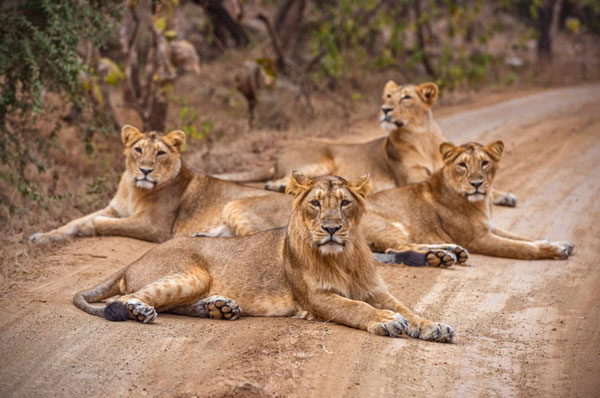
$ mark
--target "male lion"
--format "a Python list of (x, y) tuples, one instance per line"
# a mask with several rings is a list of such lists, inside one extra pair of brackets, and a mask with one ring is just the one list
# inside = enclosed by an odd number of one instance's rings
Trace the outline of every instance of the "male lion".
[[(375, 253), (388, 251), (387, 255), (374, 253), (379, 261), (400, 262), (411, 265), (449, 266), (457, 262), (461, 264), (466, 261), (470, 252), (502, 257), (523, 259), (568, 258), (574, 246), (569, 242), (534, 241), (502, 230), (494, 226), (491, 215), (492, 184), (504, 147), (500, 140), (485, 147), (474, 142), (457, 147), (450, 143), (443, 143), (439, 149), (446, 165), (424, 182), (379, 192), (368, 196), (366, 200), (367, 212), (360, 228)], [(242, 199), (229, 203), (224, 210), (224, 215), (232, 229), (237, 235), (245, 235), (286, 224), (292, 199), (288, 197), (276, 195)]]
[[(421, 318), (390, 294), (376, 270), (376, 264), (358, 227), (364, 208), (364, 197), (369, 186), (368, 177), (351, 184), (339, 177), (308, 178), (294, 173), (288, 189), (296, 195), (288, 228), (271, 230), (248, 237), (230, 238), (179, 238), (159, 245), (91, 290), (78, 293), (73, 298), (74, 305), (86, 312), (114, 321), (133, 319), (145, 323), (152, 322), (159, 312), (232, 320), (242, 315), (255, 316), (284, 316), (331, 321), (380, 335), (396, 337), (404, 333), (416, 338), (441, 342), (454, 342), (455, 334), (452, 327)], [(122, 295), (102, 306), (90, 304), (118, 294)]]
[(185, 134), (178, 130), (165, 135), (154, 132), (143, 133), (133, 126), (125, 125), (121, 134), (125, 149), (126, 170), (123, 174), (116, 194), (106, 208), (72, 221), (61, 227), (46, 233), (36, 233), (29, 238), (31, 242), (40, 243), (79, 236), (108, 235), (122, 236), (157, 242), (161, 242), (175, 236), (191, 236), (194, 232), (210, 236), (227, 236), (231, 234), (221, 215), (223, 207), (232, 200), (246, 197), (265, 195), (265, 191), (240, 185), (203, 175), (190, 169), (180, 158), (180, 150), (185, 141)]
[[(425, 83), (418, 85), (398, 85), (392, 80), (385, 85), (383, 92), (383, 104), (381, 108), (381, 126), (390, 131), (388, 136), (363, 143), (349, 144), (335, 144), (310, 141), (296, 142), (291, 146), (284, 148), (274, 167), (256, 172), (246, 172), (214, 175), (219, 178), (232, 181), (246, 182), (277, 178), (266, 183), (265, 189), (283, 192), (289, 176), (293, 169), (308, 176), (331, 174), (339, 175), (353, 179), (370, 172), (375, 192), (424, 181), (444, 165), (438, 150), (439, 146), (446, 140), (434, 119), (431, 109), (437, 98), (439, 90), (435, 83)], [(496, 191), (494, 195), (494, 203), (498, 205), (515, 206), (517, 198), (512, 194)]]

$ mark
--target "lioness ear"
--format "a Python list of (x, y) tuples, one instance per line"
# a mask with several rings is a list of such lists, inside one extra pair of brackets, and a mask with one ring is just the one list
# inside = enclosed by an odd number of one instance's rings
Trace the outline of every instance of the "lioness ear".
[(445, 142), (440, 145), (439, 150), (442, 156), (442, 158), (445, 164), (449, 164), (452, 161), (454, 152), (457, 148), (455, 145), (449, 142)]
[(483, 149), (495, 162), (499, 162), (500, 159), (502, 155), (504, 149), (504, 145), (502, 141), (496, 141), (484, 147)]
[(293, 170), (285, 190), (286, 193), (291, 194), (297, 196), (311, 188), (313, 184), (313, 180), (294, 170)]
[(370, 178), (370, 174), (366, 174), (361, 177), (356, 181), (350, 183), (350, 190), (363, 198), (371, 192), (372, 186)]
[(186, 138), (186, 137), (184, 132), (180, 130), (174, 130), (167, 135), (163, 139), (167, 144), (175, 148), (175, 149), (178, 153), (185, 142)]
[(423, 83), (417, 86), (417, 92), (424, 102), (431, 106), (433, 105), (436, 100), (438, 96), (439, 91), (438, 87), (435, 83), (431, 82), (426, 82), (428, 83)]
[(384, 97), (388, 94), (395, 90), (398, 86), (392, 79), (385, 84), (383, 92)]
[(143, 138), (143, 134), (135, 127), (130, 125), (124, 125), (122, 128), (121, 135), (122, 141), (125, 146), (129, 146), (133, 144), (133, 143), (142, 138)]

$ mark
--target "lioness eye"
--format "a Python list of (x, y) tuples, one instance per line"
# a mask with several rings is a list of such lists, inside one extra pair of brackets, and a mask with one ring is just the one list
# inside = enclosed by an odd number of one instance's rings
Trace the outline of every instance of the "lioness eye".
[(158, 157), (159, 156), (166, 154), (166, 152), (161, 150), (160, 149), (157, 153)]
[(486, 160), (483, 160), (482, 162), (482, 166), (485, 166), (490, 163)]
[(341, 201), (341, 206), (344, 207), (349, 205), (350, 203), (350, 201), (345, 199)]
[(137, 151), (135, 152), (142, 153), (142, 149), (139, 147), (138, 147), (133, 148)]
[(458, 165), (463, 168), (467, 168), (467, 166), (465, 162), (460, 162)]
[(320, 207), (320, 202), (317, 200), (312, 200), (311, 199), (310, 204), (316, 207)]
[(387, 98), (391, 98), (391, 94), (387, 94)]

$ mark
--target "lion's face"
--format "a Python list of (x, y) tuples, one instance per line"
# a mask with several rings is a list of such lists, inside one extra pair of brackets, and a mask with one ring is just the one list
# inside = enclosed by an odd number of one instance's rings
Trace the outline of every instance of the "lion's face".
[(297, 196), (294, 206), (294, 211), (300, 213), (303, 223), (310, 235), (312, 242), (323, 256), (334, 255), (342, 253), (347, 244), (356, 232), (359, 221), (364, 211), (364, 198), (370, 187), (369, 177), (365, 176), (355, 183), (351, 183), (340, 177), (330, 176), (324, 176), (313, 178), (308, 178), (298, 173), (294, 172), (287, 187), (287, 191), (293, 193)]
[(477, 143), (468, 143), (458, 147), (448, 142), (441, 144), (440, 151), (445, 162), (444, 173), (446, 180), (454, 190), (465, 197), (471, 202), (475, 202), (483, 200), (490, 191), (492, 182), (500, 159), (503, 151), (504, 145), (501, 141), (497, 141), (489, 145), (483, 146)]
[(431, 107), (437, 98), (438, 92), (438, 86), (434, 83), (424, 83), (417, 86), (413, 85), (397, 85), (394, 81), (390, 81), (384, 86), (383, 97), (383, 104), (381, 108), (381, 126), (392, 131), (404, 126), (410, 127), (421, 125), (427, 120)]
[(185, 141), (185, 135), (181, 130), (174, 131), (165, 136), (156, 132), (141, 133), (138, 129), (129, 125), (125, 125), (122, 130), (122, 138), (125, 145), (126, 168), (133, 177), (133, 181), (136, 187), (141, 189), (150, 190), (169, 181), (178, 174), (181, 165), (180, 154), (181, 147)]

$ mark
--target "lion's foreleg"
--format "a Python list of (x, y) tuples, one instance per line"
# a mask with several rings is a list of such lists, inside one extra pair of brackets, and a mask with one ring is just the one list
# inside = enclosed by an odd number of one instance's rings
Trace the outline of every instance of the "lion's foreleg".
[(93, 221), (94, 218), (99, 216), (108, 217), (117, 217), (118, 215), (117, 211), (109, 205), (105, 208), (95, 212), (71, 221), (63, 226), (46, 233), (35, 233), (29, 237), (29, 241), (33, 243), (46, 243), (52, 241), (56, 241), (76, 237), (92, 236), (96, 234), (96, 230)]
[(389, 292), (376, 294), (366, 301), (376, 308), (384, 308), (401, 314), (409, 323), (407, 334), (415, 338), (432, 341), (453, 343), (455, 339), (455, 333), (452, 327), (444, 324), (433, 322), (421, 317), (415, 313), (407, 306), (392, 296)]
[(514, 240), (524, 241), (529, 242), (533, 242), (534, 240), (529, 238), (523, 237), (519, 235), (494, 227), (491, 232), (495, 235), (506, 238)]
[(512, 239), (489, 233), (470, 243), (470, 247), (473, 252), (492, 256), (510, 258), (531, 260), (536, 259), (567, 259), (571, 252), (574, 246), (569, 242), (552, 242), (545, 240), (531, 241), (525, 241)]
[(110, 218), (100, 215), (93, 218), (92, 220), (97, 234), (103, 236), (121, 236), (135, 238), (155, 242), (161, 242), (167, 240), (170, 236), (170, 225), (167, 226), (161, 219), (153, 219), (148, 216), (140, 215), (124, 218)]
[[(116, 300), (108, 304), (105, 313), (121, 313), (132, 319), (145, 323), (152, 322), (156, 317), (158, 312), (166, 311), (181, 306), (188, 305), (197, 301), (208, 291), (210, 284), (211, 277), (204, 268), (199, 268), (193, 271), (169, 275), (149, 284), (134, 292), (120, 297)], [(110, 320), (124, 320), (122, 319), (113, 319), (106, 317)]]
[(311, 295), (309, 306), (309, 311), (318, 318), (325, 321), (332, 321), (336, 323), (367, 331), (371, 333), (396, 337), (406, 332), (407, 322), (400, 314), (386, 309), (377, 309), (363, 301), (352, 300), (330, 292), (322, 292)]

